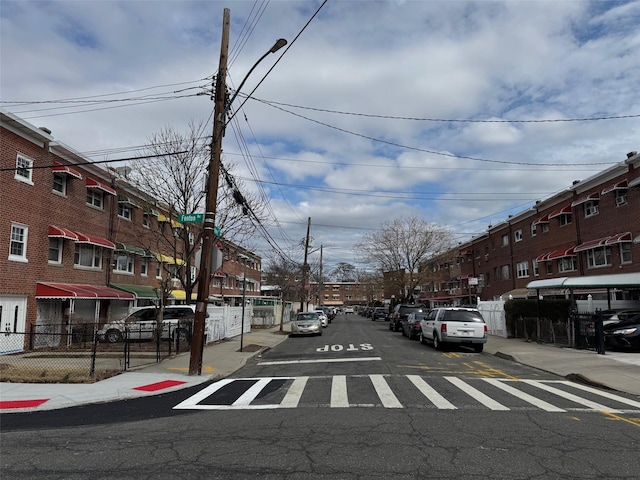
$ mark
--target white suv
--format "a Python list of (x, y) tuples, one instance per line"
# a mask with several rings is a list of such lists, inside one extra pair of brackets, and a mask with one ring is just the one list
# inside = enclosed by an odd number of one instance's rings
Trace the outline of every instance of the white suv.
[[(120, 342), (126, 337), (130, 340), (152, 339), (158, 327), (157, 318), (158, 308), (154, 306), (150, 306), (137, 309), (125, 318), (107, 323), (97, 332), (100, 341), (111, 343)], [(161, 339), (174, 339), (177, 334), (182, 342), (190, 340), (195, 309), (195, 305), (171, 305), (163, 309)]]
[(424, 344), (431, 341), (436, 349), (441, 349), (444, 344), (453, 343), (471, 346), (477, 352), (482, 352), (484, 345), (487, 341), (487, 326), (481, 314), (477, 309), (461, 307), (443, 307), (432, 309), (420, 322), (420, 342)]

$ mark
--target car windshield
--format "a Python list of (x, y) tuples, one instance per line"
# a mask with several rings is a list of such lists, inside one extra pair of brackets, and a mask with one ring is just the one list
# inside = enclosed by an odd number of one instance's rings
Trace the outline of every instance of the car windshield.
[(300, 321), (317, 320), (319, 316), (315, 313), (301, 313), (297, 315), (296, 321)]
[(425, 318), (426, 317), (426, 313), (416, 313), (415, 316), (414, 320), (417, 321), (419, 321)]
[(444, 320), (447, 321), (477, 322), (484, 322), (484, 321), (480, 313), (478, 312), (463, 310), (447, 310), (445, 313)]

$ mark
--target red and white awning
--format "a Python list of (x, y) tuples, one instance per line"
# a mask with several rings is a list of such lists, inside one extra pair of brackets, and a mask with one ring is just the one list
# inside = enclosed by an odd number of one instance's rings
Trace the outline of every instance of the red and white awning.
[(63, 238), (75, 241), (77, 241), (78, 237), (75, 233), (68, 229), (61, 227), (50, 225), (48, 228), (48, 237), (59, 238)]
[(115, 244), (108, 240), (94, 235), (79, 233), (81, 232), (76, 232), (77, 238), (78, 236), (77, 243), (85, 243), (94, 245), (115, 250), (116, 247)]
[(618, 243), (627, 242), (632, 242), (632, 236), (631, 232), (625, 232), (606, 237), (585, 242), (575, 247), (575, 252), (578, 252), (596, 248)]
[(625, 190), (629, 188), (628, 183), (626, 180), (617, 183), (614, 185), (606, 188), (602, 190), (601, 195), (605, 195), (606, 194), (616, 190)]
[(81, 179), (83, 178), (80, 172), (72, 168), (67, 165), (64, 165), (57, 162), (53, 162), (53, 164), (52, 171), (56, 173), (64, 173), (76, 178)]
[(572, 209), (571, 205), (568, 205), (560, 209), (554, 211), (549, 214), (548, 217), (550, 219), (557, 217), (561, 215), (571, 215), (572, 213)]
[(533, 223), (533, 225), (536, 225), (544, 223), (549, 223), (549, 216), (548, 214), (536, 219)]
[(600, 193), (596, 192), (587, 196), (572, 202), (571, 207), (575, 207), (576, 206), (584, 203), (588, 201), (599, 201), (599, 199)]
[(89, 188), (95, 188), (99, 189), (108, 194), (113, 195), (117, 195), (117, 192), (112, 188), (107, 185), (100, 182), (96, 180), (90, 178), (86, 178), (86, 187)]
[(64, 298), (87, 299), (112, 299), (131, 300), (135, 299), (135, 295), (127, 292), (103, 286), (88, 285), (82, 284), (74, 284), (39, 282), (36, 285), (36, 298), (44, 299), (45, 298), (55, 299)]

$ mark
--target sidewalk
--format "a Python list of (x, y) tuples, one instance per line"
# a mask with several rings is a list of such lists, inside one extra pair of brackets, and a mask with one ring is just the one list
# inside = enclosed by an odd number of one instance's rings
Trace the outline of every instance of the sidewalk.
[[(0, 383), (0, 413), (51, 410), (92, 403), (101, 403), (153, 395), (196, 385), (209, 381), (227, 377), (246, 364), (248, 360), (285, 340), (290, 327), (286, 323), (283, 334), (277, 326), (266, 329), (254, 329), (242, 337), (243, 351), (240, 351), (241, 336), (204, 347), (202, 372), (200, 376), (188, 376), (190, 356), (188, 352), (157, 364), (124, 373), (93, 384), (36, 384)], [(609, 352), (602, 356), (594, 352), (526, 342), (521, 339), (507, 339), (491, 336), (484, 350), (485, 354), (494, 355), (574, 380), (640, 396), (640, 353)]]

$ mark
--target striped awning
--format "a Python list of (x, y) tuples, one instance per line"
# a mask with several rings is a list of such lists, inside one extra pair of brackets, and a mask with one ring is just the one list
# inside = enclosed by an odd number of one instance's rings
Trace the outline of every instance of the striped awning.
[(123, 204), (127, 204), (133, 207), (138, 208), (139, 208), (139, 205), (133, 200), (129, 197), (125, 195), (120, 194), (119, 196), (118, 194), (118, 203)]
[(571, 207), (575, 207), (576, 206), (584, 203), (588, 201), (599, 201), (600, 192), (596, 192), (587, 196), (572, 202)]
[(571, 215), (572, 213), (572, 209), (571, 205), (568, 205), (560, 209), (554, 211), (549, 214), (548, 217), (550, 219), (557, 217), (561, 215)]
[(130, 245), (118, 242), (116, 242), (115, 245), (115, 249), (118, 251), (123, 251), (137, 255), (143, 256), (147, 256), (147, 252), (148, 251), (143, 248)]
[(77, 284), (54, 283), (44, 282), (38, 282), (36, 285), (36, 298), (49, 298), (53, 299), (62, 298), (91, 299), (115, 299), (132, 300), (135, 298), (133, 294), (104, 286)]
[(75, 232), (78, 238), (75, 240), (79, 243), (85, 243), (94, 245), (99, 246), (104, 248), (115, 249), (116, 245), (110, 241), (106, 239), (94, 235), (79, 233), (81, 232)]
[(548, 214), (541, 217), (540, 217), (533, 222), (533, 225), (536, 225), (544, 223), (549, 223), (549, 216)]
[(118, 194), (117, 193), (114, 189), (109, 186), (98, 181), (87, 177), (86, 182), (86, 187), (89, 188), (95, 188), (100, 190), (108, 194), (116, 196)]
[(618, 190), (625, 190), (629, 188), (628, 182), (626, 180), (617, 183), (613, 185), (602, 190), (601, 195), (604, 195), (613, 191)]
[(75, 241), (77, 241), (78, 237), (75, 233), (68, 229), (61, 227), (50, 225), (48, 228), (48, 237), (59, 238), (63, 238)]
[(578, 252), (592, 249), (602, 247), (608, 245), (625, 242), (632, 242), (632, 236), (631, 232), (625, 232), (585, 242), (575, 247), (575, 252)]
[(64, 165), (57, 162), (53, 162), (52, 172), (57, 173), (63, 173), (79, 179), (83, 179), (81, 173), (67, 165)]

